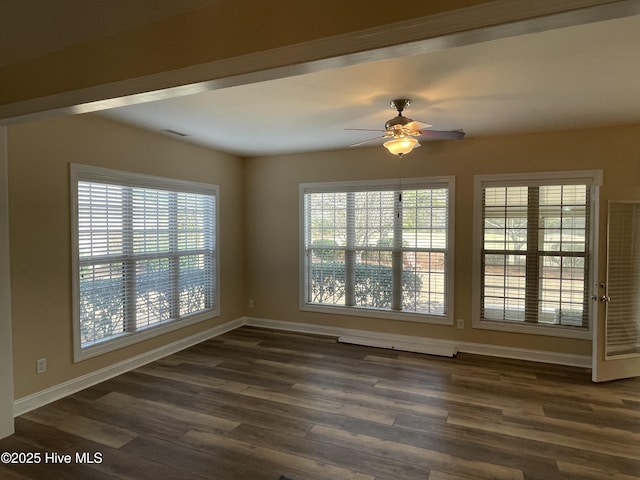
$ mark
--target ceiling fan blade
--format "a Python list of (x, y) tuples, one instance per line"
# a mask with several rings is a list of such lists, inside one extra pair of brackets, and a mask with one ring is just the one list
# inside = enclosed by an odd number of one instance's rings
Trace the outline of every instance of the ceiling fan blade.
[(420, 130), (420, 134), (422, 138), (427, 139), (439, 140), (437, 139), (445, 140), (462, 140), (466, 133), (462, 130), (445, 131), (431, 130)]
[(351, 145), (349, 146), (352, 147), (359, 146), (366, 143), (376, 140), (384, 138), (387, 138), (387, 135), (383, 135), (379, 136), (362, 141)]
[(372, 129), (354, 128), (346, 128), (343, 130), (348, 131), (368, 131), (381, 132), (385, 132), (385, 130), (379, 129)]
[(413, 131), (420, 131), (418, 130), (429, 128), (433, 126), (433, 125), (419, 120), (415, 120), (406, 125), (406, 127)]

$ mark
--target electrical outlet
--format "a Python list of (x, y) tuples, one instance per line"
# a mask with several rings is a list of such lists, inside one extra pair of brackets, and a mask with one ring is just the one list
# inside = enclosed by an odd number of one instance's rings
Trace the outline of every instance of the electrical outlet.
[(254, 301), (253, 299), (249, 299), (248, 305), (249, 303), (249, 308), (254, 308)]
[(45, 358), (41, 358), (36, 361), (36, 373), (39, 374), (45, 373), (47, 369), (47, 359)]
[(465, 324), (464, 319), (458, 319), (457, 322), (457, 328), (459, 329), (463, 329), (465, 328)]

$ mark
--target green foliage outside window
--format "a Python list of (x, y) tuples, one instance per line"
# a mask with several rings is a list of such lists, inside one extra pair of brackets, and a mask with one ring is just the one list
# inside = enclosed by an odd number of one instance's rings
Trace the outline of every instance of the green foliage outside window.
[[(374, 264), (356, 263), (355, 268), (354, 298), (356, 306), (366, 306), (381, 309), (391, 309), (392, 291), (393, 272), (392, 267)], [(311, 270), (312, 303), (332, 303), (331, 299), (345, 299), (345, 266), (344, 262), (323, 262), (312, 265)], [(409, 270), (404, 270), (402, 274), (402, 286), (403, 298), (412, 299), (422, 289), (422, 281), (417, 274)]]

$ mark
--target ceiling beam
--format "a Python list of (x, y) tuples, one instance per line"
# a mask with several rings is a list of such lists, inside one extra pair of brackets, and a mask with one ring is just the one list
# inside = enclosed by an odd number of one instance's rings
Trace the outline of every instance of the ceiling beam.
[(246, 2), (223, 0), (218, 4), (114, 35), (93, 40), (0, 69), (0, 124), (8, 124), (53, 115), (91, 112), (113, 107), (171, 97), (406, 55), (422, 53), (505, 37), (632, 15), (640, 14), (640, 0), (629, 0), (613, 2), (600, 0), (499, 0), (490, 2), (478, 0), (419, 2), (408, 9), (389, 9), (387, 1), (371, 0), (304, 2), (285, 0)]

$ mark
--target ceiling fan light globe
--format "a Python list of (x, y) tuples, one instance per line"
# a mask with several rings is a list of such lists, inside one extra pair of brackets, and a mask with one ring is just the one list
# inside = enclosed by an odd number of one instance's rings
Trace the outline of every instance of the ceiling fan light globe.
[(419, 145), (417, 139), (410, 137), (401, 137), (399, 138), (395, 138), (384, 143), (383, 146), (391, 153), (398, 156), (402, 156), (407, 154), (411, 152), (413, 148)]

